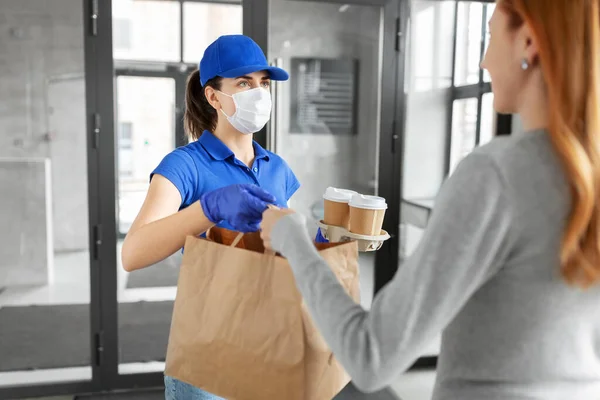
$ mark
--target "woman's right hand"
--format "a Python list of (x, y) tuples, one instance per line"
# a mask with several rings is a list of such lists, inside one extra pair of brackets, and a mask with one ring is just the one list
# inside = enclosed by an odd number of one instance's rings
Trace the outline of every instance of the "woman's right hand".
[(205, 216), (212, 222), (216, 224), (225, 221), (237, 231), (242, 232), (253, 232), (258, 231), (260, 223), (262, 219), (262, 213), (267, 209), (270, 204), (275, 204), (276, 198), (256, 185), (242, 184), (237, 184), (224, 187), (205, 194), (200, 199), (200, 203)]

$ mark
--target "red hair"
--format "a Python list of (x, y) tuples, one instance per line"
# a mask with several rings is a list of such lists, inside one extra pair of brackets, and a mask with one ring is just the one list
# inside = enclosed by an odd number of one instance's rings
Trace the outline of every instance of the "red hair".
[(514, 28), (526, 22), (531, 28), (539, 50), (538, 60), (545, 81), (549, 107), (549, 122), (548, 129), (552, 144), (561, 161), (570, 185), (572, 197), (572, 207), (563, 236), (560, 255), (562, 275), (567, 282), (584, 288), (600, 282), (600, 75), (600, 53), (599, 0), (501, 0), (498, 4), (499, 10), (507, 13)]

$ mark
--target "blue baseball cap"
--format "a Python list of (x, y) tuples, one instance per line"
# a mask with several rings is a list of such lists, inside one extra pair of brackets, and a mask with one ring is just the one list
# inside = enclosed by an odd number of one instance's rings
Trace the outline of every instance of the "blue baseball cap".
[(216, 77), (231, 78), (236, 78), (251, 73), (265, 70), (269, 73), (272, 80), (283, 81), (289, 79), (289, 74), (281, 68), (269, 66), (266, 58), (261, 48), (250, 38), (244, 35), (225, 35), (220, 37), (207, 47), (204, 53), (203, 57), (199, 64), (201, 86), (205, 86), (206, 82)]

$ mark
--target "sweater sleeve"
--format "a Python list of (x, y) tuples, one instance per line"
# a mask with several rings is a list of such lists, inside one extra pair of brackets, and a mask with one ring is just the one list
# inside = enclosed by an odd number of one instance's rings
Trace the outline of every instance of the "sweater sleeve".
[(502, 178), (493, 160), (484, 155), (472, 154), (464, 159), (454, 173), (445, 183), (436, 200), (436, 205), (427, 228), (416, 250), (399, 268), (393, 280), (378, 292), (369, 311), (356, 304), (345, 292), (332, 272), (313, 246), (300, 216), (292, 214), (281, 219), (274, 227), (272, 242), (275, 249), (287, 257), (294, 272), (298, 286), (321, 333), (358, 388), (366, 392), (379, 390), (387, 386), (411, 365), (426, 345), (439, 335), (472, 296), (505, 262), (511, 247), (512, 211)]

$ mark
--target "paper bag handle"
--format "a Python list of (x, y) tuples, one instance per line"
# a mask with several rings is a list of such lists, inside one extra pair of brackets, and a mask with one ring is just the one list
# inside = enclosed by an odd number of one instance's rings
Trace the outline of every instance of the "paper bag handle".
[[(236, 247), (244, 236), (244, 234), (243, 232), (239, 232), (238, 234), (231, 244), (230, 247)], [(273, 250), (265, 249), (264, 254), (267, 255), (271, 256), (275, 256), (276, 253)]]
[[(236, 237), (232, 242), (230, 245), (230, 247), (234, 248), (239, 244), (242, 239), (244, 235), (244, 233), (243, 232), (239, 232)], [(264, 253), (265, 255), (274, 256), (276, 255), (276, 252), (265, 248)], [(208, 236), (210, 229), (206, 232), (207, 236)]]
[(243, 232), (239, 232), (236, 237), (230, 245), (230, 247), (236, 247), (239, 243), (240, 242), (244, 235), (244, 233)]

